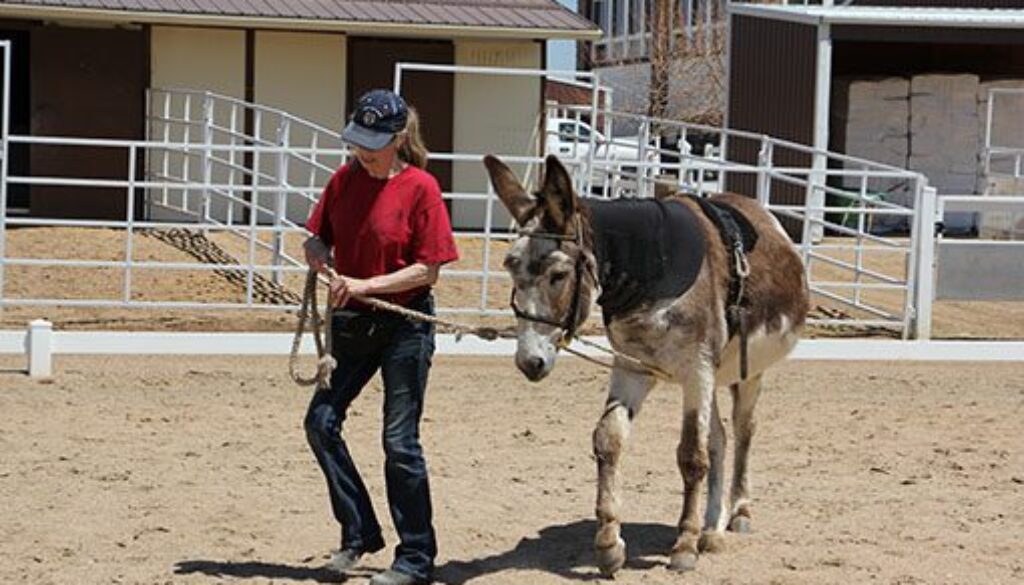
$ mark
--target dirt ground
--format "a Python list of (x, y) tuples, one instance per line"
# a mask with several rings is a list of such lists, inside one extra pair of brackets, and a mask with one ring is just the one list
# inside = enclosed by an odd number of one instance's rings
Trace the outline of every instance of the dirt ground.
[[(54, 380), (32, 381), (23, 374), (23, 357), (3, 356), (0, 369), (0, 582), (43, 584), (288, 583), (329, 581), (318, 568), (338, 538), (319, 471), (305, 443), (301, 420), (310, 393), (287, 380), (285, 359), (57, 356)], [(744, 584), (1024, 584), (1024, 455), (1020, 439), (1024, 409), (1024, 365), (789, 363), (768, 374), (753, 454), (754, 533), (727, 536), (727, 551), (700, 559), (696, 572), (677, 576), (665, 568), (680, 507), (681, 483), (674, 462), (682, 406), (679, 391), (669, 386), (656, 389), (639, 417), (624, 461), (623, 510), (630, 560), (615, 583)], [(440, 545), (437, 576), (442, 583), (555, 584), (598, 580), (591, 553), (595, 470), (589, 435), (603, 405), (605, 372), (578, 360), (562, 359), (551, 378), (534, 385), (520, 377), (509, 359), (442, 357), (433, 370), (423, 427)], [(380, 430), (381, 391), (376, 381), (356, 403), (345, 431), (393, 544), (383, 493)], [(370, 556), (353, 584), (388, 566), (390, 551)]]

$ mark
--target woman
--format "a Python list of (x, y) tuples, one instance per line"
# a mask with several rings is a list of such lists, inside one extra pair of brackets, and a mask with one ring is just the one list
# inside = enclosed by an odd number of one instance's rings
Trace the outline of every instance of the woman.
[(340, 433), (347, 409), (373, 375), (380, 369), (384, 385), (384, 426), (385, 476), (389, 508), (400, 540), (391, 569), (370, 579), (373, 585), (401, 585), (430, 582), (436, 553), (427, 470), (418, 438), (428, 372), (434, 348), (434, 326), (370, 308), (352, 297), (375, 297), (433, 315), (432, 288), (441, 265), (459, 258), (438, 182), (424, 170), (428, 156), (419, 133), (417, 116), (399, 96), (387, 90), (372, 90), (360, 98), (342, 137), (351, 147), (355, 160), (336, 170), (306, 225), (312, 234), (304, 247), (310, 268), (323, 271), (331, 256), (338, 275), (329, 285), (333, 307), (334, 352), (337, 363), (328, 388), (315, 393), (304, 420), (308, 441), (326, 478), (333, 512), (341, 527), (341, 546), (327, 567), (342, 574), (355, 566), (362, 556), (384, 548), (380, 526), (368, 494)]

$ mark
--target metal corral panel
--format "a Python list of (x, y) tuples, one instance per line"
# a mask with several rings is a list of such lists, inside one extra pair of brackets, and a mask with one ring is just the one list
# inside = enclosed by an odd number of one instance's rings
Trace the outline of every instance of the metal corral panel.
[[(817, 34), (815, 26), (739, 15), (733, 15), (730, 48), (728, 121), (730, 128), (750, 131), (807, 145), (813, 142)], [(753, 140), (729, 137), (727, 159), (736, 162), (756, 164), (760, 143)], [(803, 204), (806, 189), (776, 182), (772, 187), (772, 202), (780, 204)], [(756, 179), (755, 175), (731, 173), (726, 182), (727, 190), (751, 196), (755, 195)], [(809, 155), (776, 148), (773, 164), (777, 166), (794, 166), (808, 167), (811, 163)]]
[(952, 240), (940, 243), (938, 249), (938, 263), (936, 293), (936, 299), (960, 300), (1017, 301), (1024, 300), (1024, 242), (980, 242)]

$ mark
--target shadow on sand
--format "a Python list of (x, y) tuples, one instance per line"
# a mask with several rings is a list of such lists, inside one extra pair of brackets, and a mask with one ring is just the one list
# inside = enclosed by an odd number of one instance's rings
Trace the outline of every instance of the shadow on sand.
[[(506, 552), (468, 561), (452, 560), (438, 567), (435, 574), (439, 582), (455, 585), (466, 583), (476, 578), (511, 569), (530, 569), (552, 573), (567, 579), (582, 581), (593, 581), (603, 579), (594, 564), (592, 544), (596, 528), (596, 520), (581, 520), (570, 524), (549, 526), (540, 530), (538, 537), (522, 539), (515, 548)], [(649, 523), (624, 523), (622, 527), (622, 536), (627, 543), (628, 557), (626, 567), (641, 569), (650, 568), (667, 562), (665, 556), (676, 538), (676, 527)]]
[[(581, 520), (570, 524), (549, 526), (540, 530), (537, 537), (524, 538), (511, 550), (476, 559), (466, 560), (451, 560), (437, 567), (435, 575), (436, 582), (454, 585), (460, 585), (481, 577), (507, 570), (522, 569), (548, 572), (570, 580), (595, 581), (602, 578), (594, 564), (591, 545), (596, 529), (595, 520)], [(177, 563), (174, 570), (177, 575), (198, 573), (214, 577), (259, 578), (300, 581), (307, 580), (323, 583), (344, 583), (347, 578), (321, 568), (261, 562), (236, 562), (205, 560), (188, 560)], [(676, 529), (671, 526), (647, 523), (627, 523), (622, 525), (622, 536), (626, 540), (629, 559), (626, 566), (635, 569), (647, 569), (664, 563), (666, 553), (676, 538)], [(354, 572), (350, 577), (356, 579), (364, 579), (373, 573)]]
[(197, 573), (213, 577), (258, 578), (302, 581), (311, 580), (320, 583), (342, 583), (346, 581), (345, 577), (336, 573), (317, 567), (296, 566), (262, 562), (238, 562), (203, 560), (190, 560), (177, 563), (173, 573), (181, 575)]

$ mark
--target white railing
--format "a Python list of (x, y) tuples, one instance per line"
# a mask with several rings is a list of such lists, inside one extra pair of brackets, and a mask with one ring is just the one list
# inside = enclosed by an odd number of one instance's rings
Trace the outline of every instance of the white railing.
[[(905, 337), (928, 337), (930, 325), (930, 288), (920, 281), (929, 282), (933, 256), (932, 221), (919, 221), (920, 211), (933, 218), (935, 191), (927, 188), (924, 176), (906, 170), (756, 134), (611, 111), (600, 111), (597, 116), (601, 130), (594, 149), (585, 136), (560, 133), (554, 127), (547, 142), (562, 145), (564, 157), (576, 162), (584, 174), (577, 182), (578, 188), (590, 182), (592, 194), (600, 197), (652, 196), (658, 183), (670, 185), (672, 191), (704, 195), (731, 188), (745, 179), (754, 184), (748, 191), (780, 217), (798, 224), (789, 228), (802, 243), (798, 246), (808, 271), (810, 289), (828, 309), (812, 322), (827, 326), (851, 325), (892, 329)], [(585, 106), (560, 106), (549, 109), (549, 116), (589, 125), (593, 110)], [(688, 139), (699, 136), (719, 153), (734, 152), (729, 157), (692, 154)], [(911, 195), (912, 207), (886, 200), (886, 193), (894, 190)], [(756, 154), (756, 160), (742, 163), (736, 153), (744, 148)], [(831, 236), (816, 242), (814, 226), (821, 226)], [(613, 128), (628, 128), (628, 138), (613, 135)], [(817, 170), (812, 164), (814, 157), (822, 157), (825, 163)], [(623, 158), (620, 153), (635, 151), (634, 161)], [(673, 147), (662, 139), (671, 135)], [(884, 226), (895, 234), (881, 233)]]
[[(1024, 193), (1006, 196), (944, 195), (939, 197), (937, 213), (940, 220), (948, 213), (975, 213), (992, 215), (979, 223), (983, 228), (988, 227), (991, 234), (981, 233), (979, 237), (968, 239), (957, 239), (940, 236), (938, 241), (936, 291), (936, 299), (978, 301), (1024, 301), (1024, 238)], [(1001, 219), (1005, 229), (992, 229), (997, 219)]]
[[(984, 142), (981, 155), (981, 161), (984, 176), (1011, 176), (1017, 178), (1024, 177), (1024, 144), (996, 144), (995, 113), (1000, 100), (1004, 103), (1009, 100), (1015, 100), (1018, 113), (1024, 106), (1024, 88), (990, 88), (986, 97), (986, 105)], [(1014, 138), (1020, 139), (1019, 135)]]
[[(64, 177), (7, 176), (9, 184), (76, 187), (85, 195), (98, 188), (124, 190), (126, 214), (122, 219), (81, 221), (1, 216), (0, 235), (7, 225), (102, 227), (125, 231), (124, 251), (119, 259), (60, 258), (0, 255), (0, 267), (22, 271), (43, 267), (119, 272), (120, 294), (103, 298), (63, 298), (15, 297), (0, 279), (0, 296), (4, 305), (60, 305), (295, 309), (294, 303), (260, 296), (264, 279), (295, 291), (305, 269), (297, 257), (305, 231), (299, 226), (332, 171), (347, 156), (336, 133), (274, 110), (203, 92), (152, 91), (149, 102), (151, 115), (147, 141), (125, 141), (16, 136), (9, 141), (25, 145), (121, 149), (128, 161), (121, 177), (100, 179)], [(919, 174), (756, 134), (614, 112), (592, 106), (563, 108), (559, 113), (582, 123), (597, 120), (609, 138), (605, 155), (591, 133), (588, 154), (563, 157), (583, 193), (601, 197), (652, 196), (658, 183), (668, 183), (674, 190), (703, 195), (723, 188), (745, 190), (774, 211), (798, 238), (816, 302), (833, 308), (814, 320), (821, 325), (883, 326), (909, 338), (929, 336), (933, 247), (934, 194)], [(495, 243), (509, 239), (508, 225), (496, 220), (496, 200), (485, 178), (476, 187), (443, 194), (454, 207), (463, 202), (486, 203), (487, 216), (481, 229), (461, 230), (456, 235), (481, 241), (479, 265), (465, 263), (445, 273), (452, 279), (473, 281), (479, 288), (478, 303), (439, 307), (439, 312), (479, 315), (508, 315), (503, 291), (497, 299), (489, 284), (508, 277), (491, 266)], [(148, 270), (230, 270), (244, 275), (244, 297), (206, 304), (192, 299), (144, 299), (138, 294), (137, 273)], [(174, 228), (201, 233), (232, 253), (233, 260), (178, 262), (145, 261), (136, 255), (138, 234)], [(878, 196), (896, 183), (913, 195), (916, 211)], [(484, 153), (432, 153), (432, 160), (478, 165)], [(689, 152), (688, 139), (699, 135), (725, 156), (705, 157)], [(503, 153), (509, 163), (538, 167), (543, 157)], [(900, 235), (880, 234), (877, 225), (888, 221), (906, 228)], [(812, 242), (815, 224), (835, 236)], [(135, 210), (135, 193), (144, 193), (145, 209)], [(628, 140), (609, 131), (613, 128), (630, 128)], [(630, 148), (636, 157), (611, 156)], [(684, 147), (668, 147), (667, 135)], [(826, 165), (812, 165), (814, 158), (824, 158)], [(136, 168), (136, 160), (144, 160), (144, 170)], [(899, 262), (878, 261), (896, 255)]]
[[(292, 227), (300, 224), (332, 173), (349, 156), (338, 132), (302, 119), (280, 110), (209, 92), (153, 89), (148, 92), (147, 140), (151, 143), (165, 143), (168, 148), (147, 148), (147, 178), (185, 184), (199, 182), (204, 186), (198, 191), (167, 186), (148, 194), (146, 216), (166, 218), (192, 217), (201, 222), (233, 226), (238, 222), (247, 223), (246, 213), (256, 213), (256, 222)], [(259, 243), (273, 250), (275, 265), (284, 261), (283, 235), (276, 235), (270, 244)], [(271, 191), (247, 188), (273, 185)], [(240, 199), (240, 194), (249, 197), (250, 201)]]
[(0, 108), (0, 299), (2, 299), (6, 275), (3, 261), (6, 255), (6, 225), (4, 220), (7, 216), (8, 206), (8, 178), (10, 143), (9, 138), (10, 125), (11, 59), (11, 42), (7, 40), (0, 40), (0, 50), (3, 60), (2, 85), (1, 89), (4, 95)]
[[(305, 218), (322, 188), (289, 185), (277, 172), (259, 173), (230, 169), (242, 178), (257, 177), (257, 183), (232, 180), (209, 172), (172, 174), (155, 173), (155, 178), (137, 178), (136, 161), (177, 155), (179, 171), (187, 160), (227, 160), (249, 156), (255, 161), (289, 156), (298, 160), (309, 154), (305, 149), (287, 146), (250, 146), (239, 144), (201, 144), (67, 138), (12, 136), (11, 143), (94, 149), (98, 148), (123, 150), (128, 161), (122, 178), (95, 179), (41, 176), (9, 176), (7, 183), (37, 187), (75, 187), (86, 197), (98, 189), (123, 190), (125, 214), (123, 219), (91, 220), (4, 216), (2, 226), (69, 227), (124, 230), (126, 238), (119, 260), (6, 255), (1, 264), (9, 268), (90, 269), (116, 271), (121, 280), (120, 294), (113, 298), (21, 298), (0, 287), (3, 305), (192, 308), (223, 309), (260, 308), (294, 310), (294, 302), (269, 302), (258, 298), (255, 292), (261, 276), (270, 274), (273, 282), (295, 291), (301, 290), (300, 276), (307, 270), (297, 254), (307, 233), (297, 222), (277, 212), (284, 197), (305, 204), (297, 216)], [(140, 300), (135, 276), (139, 271), (237, 271), (244, 274), (244, 296), (235, 302), (203, 302), (185, 299), (153, 301)], [(139, 260), (135, 253), (139, 233), (177, 229), (201, 233), (220, 247), (230, 248), (238, 253), (235, 261), (164, 262)], [(489, 221), (481, 231), (458, 231), (456, 235), (465, 238), (484, 238), (486, 245), (481, 267), (445, 271), (449, 278), (475, 280), (481, 284), (480, 303), (475, 307), (440, 307), (441, 313), (504, 314), (504, 310), (494, 309), (487, 282), (506, 275), (486, 270), (492, 242), (509, 238), (508, 232)], [(495, 201), (485, 180), (474, 192), (444, 193), (445, 199), (457, 204), (461, 201)], [(148, 193), (149, 206), (158, 216), (161, 210), (175, 210), (178, 218), (139, 218), (135, 208), (136, 192)], [(483, 154), (432, 153), (432, 160), (480, 164)], [(505, 157), (512, 163), (541, 165), (542, 157)], [(233, 216), (227, 210), (232, 207), (238, 210)]]

